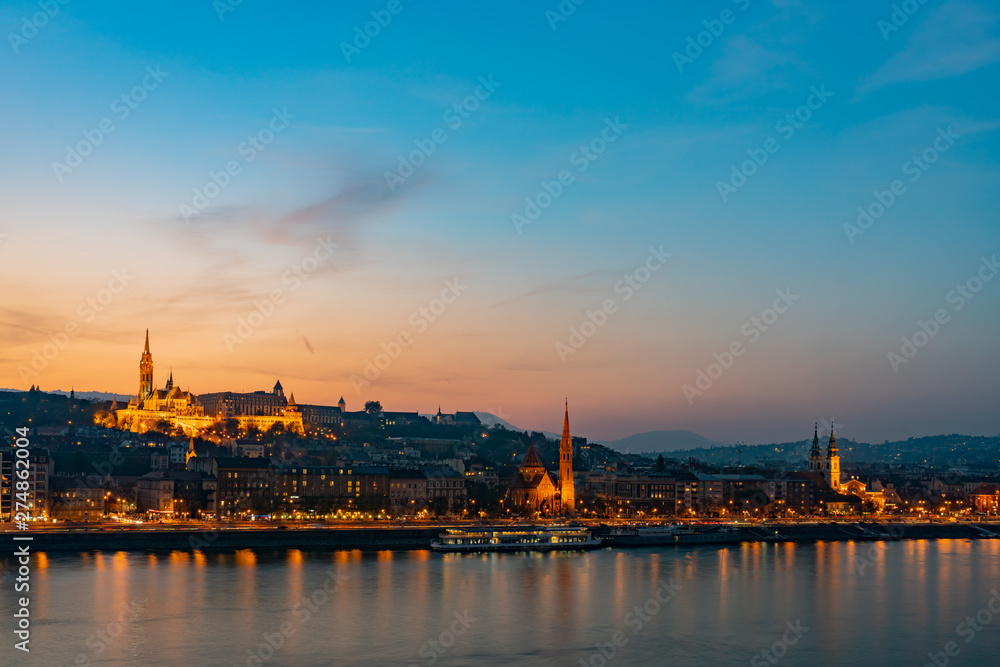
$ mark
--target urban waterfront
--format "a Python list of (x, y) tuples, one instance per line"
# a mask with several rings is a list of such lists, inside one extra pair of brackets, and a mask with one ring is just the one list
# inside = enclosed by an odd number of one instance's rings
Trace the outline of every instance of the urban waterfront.
[[(3, 665), (317, 665), (324, 664), (403, 665), (507, 664), (512, 665), (848, 665), (852, 664), (925, 665), (934, 654), (940, 664), (991, 664), (998, 646), (993, 610), (1000, 610), (1000, 540), (943, 539), (890, 542), (745, 543), (738, 546), (484, 555), (440, 555), (425, 551), (393, 552), (202, 552), (35, 554), (32, 564), (32, 651), (25, 655), (5, 645)], [(9, 617), (15, 610), (11, 596), (2, 597), (0, 612)], [(2, 576), (14, 578), (9, 559)]]

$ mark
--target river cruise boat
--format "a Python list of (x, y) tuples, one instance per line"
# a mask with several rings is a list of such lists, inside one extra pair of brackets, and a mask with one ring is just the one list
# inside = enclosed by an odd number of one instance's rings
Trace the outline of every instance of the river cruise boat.
[(591, 549), (600, 547), (602, 543), (601, 538), (594, 538), (588, 528), (572, 526), (512, 526), (510, 527), (480, 527), (460, 529), (450, 529), (440, 535), (437, 541), (431, 544), (432, 550), (446, 552), (542, 551)]
[(607, 537), (607, 543), (611, 546), (623, 547), (630, 546), (650, 546), (735, 543), (742, 541), (742, 532), (739, 528), (731, 526), (670, 524), (661, 526), (625, 526), (614, 529)]

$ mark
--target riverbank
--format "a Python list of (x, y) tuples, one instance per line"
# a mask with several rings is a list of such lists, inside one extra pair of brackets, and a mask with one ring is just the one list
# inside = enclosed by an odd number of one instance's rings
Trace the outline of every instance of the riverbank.
[[(18, 533), (31, 538), (33, 551), (144, 551), (268, 549), (341, 550), (360, 550), (367, 551), (428, 549), (431, 543), (447, 526), (413, 527), (386, 526), (375, 528), (318, 527), (300, 528), (274, 528), (142, 529), (41, 530)], [(751, 542), (880, 541), (907, 539), (981, 539), (1000, 538), (1000, 523), (851, 523), (831, 522), (827, 523), (790, 523), (742, 525), (730, 543)], [(605, 537), (614, 529), (607, 526), (593, 526), (595, 537)]]

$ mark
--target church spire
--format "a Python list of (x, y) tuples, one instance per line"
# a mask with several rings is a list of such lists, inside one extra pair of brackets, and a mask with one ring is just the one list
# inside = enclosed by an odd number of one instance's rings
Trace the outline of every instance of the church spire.
[(561, 444), (567, 441), (571, 443), (571, 439), (569, 423), (568, 412), (568, 397), (565, 403), (564, 422), (562, 434)]
[(822, 452), (820, 442), (818, 436), (818, 421), (814, 426), (814, 437), (809, 455), (809, 470), (812, 472), (822, 471), (824, 468), (822, 457)]
[(563, 512), (568, 514), (575, 512), (575, 491), (573, 473), (573, 446), (568, 417), (568, 396), (565, 403), (564, 422), (560, 446), (559, 482), (560, 498)]
[(153, 363), (152, 356), (149, 349), (149, 331), (147, 328), (146, 333), (144, 350), (141, 356), (139, 367), (140, 375), (140, 386), (137, 404), (141, 404), (153, 391)]

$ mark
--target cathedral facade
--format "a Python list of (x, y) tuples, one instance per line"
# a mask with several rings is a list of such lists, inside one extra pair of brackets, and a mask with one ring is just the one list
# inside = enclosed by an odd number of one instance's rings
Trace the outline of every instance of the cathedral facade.
[(529, 446), (508, 491), (507, 497), (512, 509), (518, 513), (571, 514), (575, 511), (575, 490), (573, 474), (573, 445), (570, 433), (567, 402), (560, 446), (559, 476), (557, 480), (543, 465), (533, 445)]

